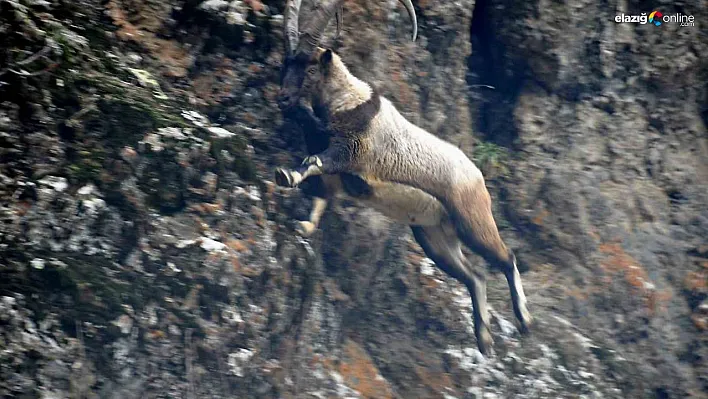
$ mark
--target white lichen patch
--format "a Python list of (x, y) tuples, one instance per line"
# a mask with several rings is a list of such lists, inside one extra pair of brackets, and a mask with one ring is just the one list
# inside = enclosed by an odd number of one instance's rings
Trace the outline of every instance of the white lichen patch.
[(198, 8), (208, 11), (217, 11), (222, 10), (228, 8), (229, 4), (229, 2), (224, 0), (207, 0), (200, 4)]
[(356, 391), (345, 384), (344, 379), (341, 374), (335, 371), (330, 371), (330, 375), (336, 384), (335, 388), (337, 395), (337, 397), (341, 398), (345, 398), (352, 399), (361, 398), (361, 395)]
[(501, 331), (501, 335), (505, 338), (509, 339), (513, 337), (517, 334), (517, 329), (512, 322), (508, 321), (497, 312), (491, 311), (490, 312), (491, 317), (493, 321), (494, 320), (499, 327)]
[(453, 300), (458, 307), (460, 311), (461, 315), (464, 320), (464, 324), (466, 329), (470, 334), (474, 334), (474, 324), (472, 314), (472, 301), (468, 291), (464, 288), (458, 287), (452, 288)]
[(197, 243), (197, 240), (191, 239), (189, 240), (181, 240), (176, 243), (175, 242), (175, 247), (179, 249), (183, 249), (194, 245)]
[(216, 137), (219, 138), (226, 138), (235, 136), (235, 133), (233, 133), (221, 127), (215, 127), (214, 126), (207, 128), (207, 130)]
[(210, 124), (208, 118), (202, 114), (198, 112), (190, 110), (191, 111), (183, 110), (182, 113), (182, 117), (186, 119), (196, 126), (201, 127), (205, 127)]
[(140, 148), (144, 150), (147, 144), (152, 152), (161, 152), (165, 148), (158, 134), (154, 133), (148, 133), (143, 139), (139, 141)]
[(228, 323), (232, 325), (237, 325), (243, 323), (244, 321), (238, 308), (234, 306), (230, 306), (223, 308), (221, 314), (223, 319)]
[(457, 360), (460, 368), (464, 370), (469, 371), (477, 367), (476, 365), (482, 365), (487, 361), (480, 351), (476, 348), (469, 347), (460, 349), (455, 347), (450, 347), (443, 352)]
[(97, 215), (100, 211), (106, 207), (106, 204), (104, 200), (100, 198), (89, 198), (91, 199), (86, 199), (82, 201), (82, 205), (83, 211), (89, 214), (87, 215), (93, 216)]
[(30, 265), (34, 268), (38, 270), (41, 270), (45, 268), (45, 260), (40, 258), (35, 258), (30, 261)]
[(421, 260), (420, 267), (420, 271), (422, 275), (428, 276), (432, 276), (435, 274), (434, 263), (431, 259), (430, 259), (426, 257)]
[(159, 128), (157, 132), (160, 136), (167, 138), (171, 138), (177, 140), (184, 140), (188, 139), (191, 135), (191, 131), (187, 129), (183, 129), (175, 127), (166, 127), (162, 128)]
[(95, 195), (97, 192), (96, 186), (92, 184), (88, 184), (86, 185), (81, 187), (77, 192), (77, 194), (81, 197), (89, 197)]
[(62, 192), (68, 188), (68, 183), (66, 179), (62, 177), (54, 176), (48, 176), (38, 181), (40, 182), (38, 184), (52, 188), (55, 192)]
[(157, 98), (162, 99), (168, 99), (168, 98), (161, 89), (158, 81), (147, 71), (139, 69), (131, 68), (127, 68), (138, 80), (141, 85), (145, 87), (152, 87), (153, 91), (153, 95)]
[(167, 262), (166, 267), (167, 265), (168, 274), (173, 275), (175, 275), (181, 272), (182, 270), (177, 267), (175, 263), (171, 262)]
[(206, 251), (211, 252), (224, 252), (226, 248), (225, 244), (207, 237), (202, 237), (198, 239), (201, 246), (200, 247)]
[(251, 185), (250, 185), (246, 187), (246, 193), (249, 199), (250, 199), (255, 202), (260, 202), (261, 200), (261, 196), (258, 187)]
[(254, 352), (244, 348), (242, 348), (237, 351), (229, 354), (227, 363), (230, 371), (233, 375), (240, 377), (244, 377), (244, 365), (254, 356)]
[(152, 152), (160, 152), (167, 148), (172, 148), (176, 146), (180, 143), (203, 144), (205, 141), (194, 135), (192, 129), (188, 128), (164, 127), (165, 128), (160, 128), (155, 132), (148, 133), (138, 143), (138, 148), (140, 152), (144, 152), (149, 149)]
[(118, 327), (122, 334), (126, 335), (130, 333), (132, 329), (133, 325), (133, 319), (129, 316), (127, 314), (123, 314), (116, 319), (112, 321), (112, 324)]

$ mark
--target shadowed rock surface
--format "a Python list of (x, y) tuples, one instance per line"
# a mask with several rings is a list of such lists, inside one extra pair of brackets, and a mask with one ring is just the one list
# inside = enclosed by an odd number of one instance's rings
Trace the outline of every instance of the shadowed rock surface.
[(319, 233), (307, 240), (294, 235), (293, 220), (306, 217), (311, 203), (299, 190), (282, 190), (271, 183), (273, 167), (299, 162), (304, 154), (299, 127), (282, 119), (275, 103), (283, 47), (281, 29), (283, 1), (0, 0), (0, 319), (0, 395), (4, 397), (299, 398), (552, 398), (705, 397), (708, 392), (706, 334), (708, 326), (708, 83), (706, 9), (702, 2), (662, 3), (656, 11), (694, 15), (697, 26), (616, 24), (613, 16), (654, 11), (636, 2), (608, 2), (414, 1), (419, 19), (419, 40), (412, 44), (406, 11), (395, 2), (360, 0), (346, 2), (343, 33), (335, 47), (355, 74), (375, 84), (412, 121), (463, 148), (486, 172), (501, 232), (528, 271), (522, 275), (536, 326), (531, 336), (521, 338), (516, 331), (505, 281), (497, 274), (488, 276), (497, 356), (484, 360), (475, 347), (469, 297), (461, 285), (436, 269), (413, 240), (406, 226), (394, 225), (375, 212), (344, 201), (326, 213)]

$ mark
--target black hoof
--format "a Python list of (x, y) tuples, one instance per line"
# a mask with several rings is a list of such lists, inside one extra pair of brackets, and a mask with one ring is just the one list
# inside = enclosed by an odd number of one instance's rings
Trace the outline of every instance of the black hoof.
[(275, 180), (277, 185), (285, 187), (293, 187), (293, 181), (292, 176), (290, 172), (282, 168), (277, 168), (275, 171)]
[(519, 331), (519, 333), (523, 336), (530, 335), (531, 333), (531, 328), (533, 325), (533, 319), (530, 320), (525, 322), (517, 322), (517, 327)]
[(481, 335), (477, 335), (477, 343), (478, 349), (483, 356), (487, 358), (494, 356), (494, 342), (490, 332), (487, 332)]
[(308, 166), (313, 165), (319, 168), (323, 167), (322, 166), (322, 162), (321, 159), (317, 156), (308, 156), (303, 160), (302, 164)]
[(487, 344), (478, 345), (478, 349), (481, 354), (486, 358), (490, 358), (495, 356), (495, 352), (491, 343), (485, 343)]

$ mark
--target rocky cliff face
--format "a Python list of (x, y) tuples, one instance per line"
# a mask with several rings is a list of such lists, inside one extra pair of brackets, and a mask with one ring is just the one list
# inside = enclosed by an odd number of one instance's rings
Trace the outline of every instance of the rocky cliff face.
[(460, 284), (439, 272), (414, 243), (406, 227), (392, 224), (373, 211), (342, 202), (325, 215), (321, 232), (306, 240), (294, 235), (292, 220), (305, 217), (311, 204), (298, 190), (284, 191), (270, 183), (272, 166), (296, 163), (303, 155), (299, 128), (281, 119), (274, 101), (282, 49), (282, 1), (68, 1), (0, 0), (0, 115), (2, 219), (0, 241), (0, 394), (9, 397), (284, 397), (448, 398), (541, 397), (703, 397), (708, 393), (705, 332), (708, 325), (708, 159), (706, 62), (708, 13), (700, 1), (656, 6), (664, 14), (693, 14), (696, 26), (616, 24), (614, 15), (653, 12), (637, 2), (565, 3), (540, 1), (416, 2), (420, 39), (411, 44), (406, 12), (394, 2), (363, 0), (346, 2), (344, 34), (335, 45), (354, 73), (376, 84), (411, 120), (464, 148), (486, 171), (501, 232), (529, 271), (522, 276), (537, 324), (531, 337), (518, 337), (504, 280), (490, 275), (489, 289), (497, 356), (484, 360), (475, 349), (469, 299)]

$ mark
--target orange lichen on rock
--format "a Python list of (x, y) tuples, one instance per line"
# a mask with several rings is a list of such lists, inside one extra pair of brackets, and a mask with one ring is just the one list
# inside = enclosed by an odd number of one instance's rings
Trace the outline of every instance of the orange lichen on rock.
[(348, 295), (342, 291), (338, 285), (333, 279), (327, 278), (323, 285), (326, 291), (329, 295), (332, 300), (336, 302), (348, 302), (350, 299)]
[(23, 216), (29, 211), (32, 206), (31, 202), (25, 201), (22, 201), (18, 202), (15, 210), (16, 212), (19, 216)]
[(241, 273), (242, 275), (247, 277), (254, 278), (259, 276), (262, 274), (262, 270), (251, 267), (246, 266), (241, 268)]
[(669, 289), (664, 290), (656, 290), (648, 293), (646, 297), (647, 304), (649, 309), (652, 314), (658, 311), (664, 312), (668, 311), (667, 310), (666, 304), (672, 299), (673, 295), (672, 291)]
[(421, 276), (421, 283), (424, 288), (422, 293), (428, 297), (435, 294), (441, 285), (440, 281), (438, 279), (428, 276)]
[(704, 331), (708, 330), (708, 316), (704, 315), (697, 314), (693, 314), (692, 316), (691, 314), (691, 319), (694, 324), (699, 330)]
[(252, 113), (248, 112), (244, 112), (243, 117), (243, 118), (247, 123), (251, 125), (255, 125), (258, 121), (258, 117)]
[(544, 208), (543, 208), (531, 219), (532, 223), (538, 226), (542, 226), (545, 218), (549, 215), (550, 215), (550, 212)]
[(395, 93), (395, 98), (402, 104), (414, 104), (416, 96), (415, 96), (411, 87), (399, 71), (403, 69), (401, 65), (400, 69), (397, 68), (391, 71), (391, 80), (395, 85), (396, 89)]
[(231, 264), (234, 272), (237, 273), (239, 273), (241, 269), (241, 264), (236, 256), (231, 256), (230, 259)]
[(701, 270), (702, 271), (692, 271), (688, 273), (684, 279), (684, 285), (686, 289), (692, 292), (704, 293), (708, 291), (708, 275), (705, 271)]
[(255, 13), (261, 12), (264, 10), (264, 6), (262, 2), (259, 0), (246, 0), (245, 2)]
[(106, 6), (109, 15), (118, 29), (115, 34), (119, 40), (137, 43), (147, 50), (156, 59), (160, 62), (165, 76), (176, 77), (185, 77), (194, 60), (187, 50), (176, 41), (161, 39), (156, 34), (169, 13), (170, 8), (160, 3), (141, 2), (126, 0), (110, 0)]
[(625, 252), (621, 245), (618, 242), (602, 243), (598, 250), (606, 257), (599, 265), (605, 273), (604, 281), (609, 282), (614, 274), (622, 274), (625, 280), (638, 294), (643, 296), (649, 311), (651, 313), (664, 308), (664, 303), (668, 301), (673, 297), (671, 291), (657, 291), (655, 286), (651, 281), (646, 271), (635, 258)]
[(160, 62), (164, 70), (164, 75), (171, 77), (186, 77), (189, 69), (195, 59), (186, 49), (174, 41), (161, 39), (157, 38), (153, 38), (147, 47)]
[(599, 251), (605, 255), (605, 260), (599, 264), (604, 271), (612, 273), (624, 272), (625, 280), (632, 286), (641, 290), (645, 289), (646, 283), (650, 282), (646, 272), (634, 258), (625, 252), (619, 243), (604, 243), (599, 246)]
[(588, 300), (593, 290), (585, 288), (585, 289), (580, 288), (576, 287), (570, 287), (564, 286), (563, 289), (566, 296), (575, 298), (576, 299), (584, 301)]
[[(418, 381), (428, 388), (435, 393), (447, 391), (450, 387), (455, 387), (454, 383), (448, 374), (441, 371), (437, 372), (430, 369), (415, 365), (414, 368), (414, 372), (418, 378)], [(441, 395), (437, 397), (443, 397)]]
[(164, 331), (160, 330), (152, 329), (154, 330), (149, 330), (148, 335), (151, 339), (158, 340), (159, 340), (163, 339), (167, 337), (167, 335)]
[(249, 248), (242, 242), (244, 241), (236, 239), (232, 239), (228, 241), (227, 241), (226, 245), (231, 249), (237, 252), (243, 252), (247, 250)]
[(113, 20), (114, 24), (119, 28), (116, 32), (116, 36), (121, 40), (125, 41), (134, 40), (138, 40), (141, 33), (136, 26), (129, 22), (125, 12), (116, 2), (111, 1), (107, 4), (108, 14)]
[(215, 215), (218, 211), (222, 210), (222, 205), (218, 203), (198, 203), (196, 204), (192, 204), (188, 206), (188, 210), (194, 212), (204, 215)]
[(208, 105), (217, 105), (232, 93), (236, 88), (236, 84), (240, 82), (234, 67), (233, 61), (227, 57), (223, 57), (212, 71), (212, 69), (199, 75), (192, 80), (192, 88), (196, 96), (201, 100)]
[(430, 7), (431, 1), (429, 0), (419, 0), (417, 3), (418, 7), (421, 9), (426, 9)]
[(342, 361), (337, 365), (336, 370), (343, 378), (344, 384), (360, 393), (362, 397), (367, 398), (385, 399), (394, 397), (393, 391), (386, 380), (382, 377), (378, 369), (366, 351), (354, 341), (347, 339), (342, 349)]
[(412, 264), (419, 264), (422, 262), (423, 258), (420, 254), (416, 253), (414, 253), (408, 252), (406, 256), (408, 262)]

